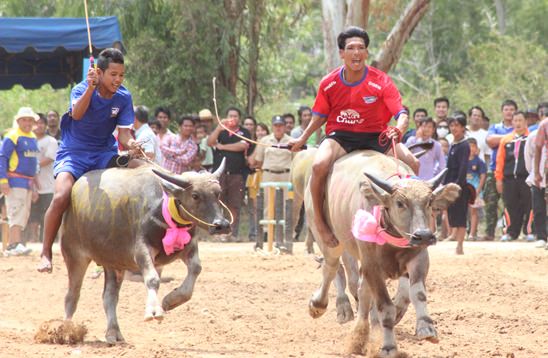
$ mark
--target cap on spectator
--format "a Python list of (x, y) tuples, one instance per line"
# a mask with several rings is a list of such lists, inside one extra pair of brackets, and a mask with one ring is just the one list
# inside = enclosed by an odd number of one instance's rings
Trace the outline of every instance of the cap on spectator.
[(467, 122), (466, 117), (459, 115), (457, 115), (457, 116), (449, 118), (448, 119), (448, 125), (452, 124), (451, 123), (456, 121), (458, 123), (462, 126), (466, 128)]
[(272, 119), (272, 125), (277, 125), (281, 124), (284, 125), (286, 124), (283, 118), (279, 115), (274, 115)]
[(39, 119), (39, 116), (29, 107), (21, 107), (20, 109), (19, 107), (18, 113), (14, 116), (14, 120), (16, 121), (22, 118), (31, 118), (35, 120), (35, 121)]
[(201, 110), (200, 110), (198, 115), (201, 121), (202, 120), (213, 119), (213, 116), (210, 110), (208, 109), (203, 109)]

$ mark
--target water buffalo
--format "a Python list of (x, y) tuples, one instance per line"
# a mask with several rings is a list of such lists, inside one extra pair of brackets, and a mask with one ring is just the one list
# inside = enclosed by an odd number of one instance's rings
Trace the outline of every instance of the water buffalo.
[[(124, 340), (117, 321), (116, 308), (125, 270), (141, 272), (148, 292), (145, 311), (145, 320), (162, 319), (164, 311), (170, 310), (188, 301), (191, 297), (197, 277), (201, 271), (197, 239), (192, 239), (180, 250), (168, 255), (164, 249), (162, 241), (169, 227), (162, 213), (163, 193), (173, 198), (178, 215), (189, 223), (177, 226), (190, 227), (188, 232), (193, 236), (196, 225), (205, 228), (212, 234), (229, 233), (231, 224), (225, 219), (218, 200), (221, 190), (218, 180), (224, 168), (224, 161), (215, 173), (200, 173), (190, 172), (179, 175), (173, 175), (148, 165), (134, 169), (118, 168), (88, 172), (74, 184), (71, 195), (71, 204), (64, 217), (61, 247), (69, 278), (69, 287), (65, 299), (65, 309), (66, 319), (71, 319), (76, 309), (85, 272), (91, 260), (104, 267), (105, 281), (103, 296), (103, 306), (107, 316), (106, 341), (112, 344)], [(161, 305), (157, 297), (160, 281), (157, 269), (178, 259), (182, 259), (189, 270), (181, 286), (165, 296)]]
[[(330, 284), (337, 274), (341, 255), (348, 254), (359, 261), (360, 266), (359, 273), (361, 278), (358, 290), (358, 318), (350, 340), (349, 352), (360, 354), (365, 353), (369, 329), (368, 317), (371, 307), (377, 310), (384, 335), (380, 356), (392, 357), (398, 354), (393, 327), (402, 316), (411, 300), (417, 312), (416, 335), (422, 339), (437, 340), (437, 333), (427, 311), (426, 303), (425, 280), (429, 267), (427, 247), (437, 241), (430, 228), (432, 209), (444, 209), (459, 196), (460, 188), (455, 184), (440, 186), (445, 171), (429, 182), (409, 178), (401, 179), (394, 174), (412, 175), (411, 169), (394, 158), (373, 151), (358, 151), (345, 156), (336, 161), (327, 181), (326, 190), (325, 214), (329, 224), (340, 243), (336, 248), (328, 248), (321, 242), (317, 242), (323, 254), (323, 279), (320, 287), (313, 295), (309, 303), (309, 314), (316, 319), (326, 311)], [(394, 236), (401, 237), (408, 242), (408, 247), (402, 248), (389, 245), (380, 245), (355, 239), (351, 231), (355, 214), (360, 209), (370, 210), (376, 205), (381, 207), (381, 227)], [(317, 236), (314, 225), (314, 214), (310, 191), (306, 190), (304, 196), (307, 219), (312, 235)], [(344, 312), (351, 309), (348, 299), (338, 286), (337, 303), (338, 315), (350, 316)], [(386, 279), (400, 279), (400, 284), (394, 306), (386, 288)]]

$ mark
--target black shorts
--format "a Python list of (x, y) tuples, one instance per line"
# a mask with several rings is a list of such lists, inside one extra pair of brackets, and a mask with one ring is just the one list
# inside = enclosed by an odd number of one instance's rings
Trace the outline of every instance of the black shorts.
[(348, 153), (358, 150), (373, 150), (384, 154), (387, 153), (391, 145), (391, 141), (387, 139), (387, 142), (384, 146), (379, 143), (379, 137), (381, 133), (360, 133), (341, 131), (334, 131), (327, 135), (324, 140), (326, 139), (330, 139), (334, 140)]
[(468, 190), (462, 190), (459, 196), (454, 203), (449, 206), (447, 210), (449, 225), (452, 227), (467, 227), (468, 202)]
[(36, 203), (32, 203), (30, 217), (29, 222), (38, 223), (43, 223), (44, 217), (47, 210), (51, 202), (53, 197), (52, 193), (48, 194), (39, 194), (39, 198)]

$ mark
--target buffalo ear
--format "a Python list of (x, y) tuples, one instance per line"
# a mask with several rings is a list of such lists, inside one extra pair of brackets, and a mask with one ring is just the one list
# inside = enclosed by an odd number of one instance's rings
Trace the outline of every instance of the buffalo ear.
[(366, 179), (360, 183), (360, 191), (368, 203), (369, 207), (377, 205), (384, 206), (388, 206), (390, 195), (385, 191), (368, 179)]
[(445, 210), (450, 205), (458, 198), (461, 191), (460, 186), (454, 183), (449, 183), (445, 185), (439, 186), (433, 191), (432, 196), (432, 205), (433, 209), (438, 210)]

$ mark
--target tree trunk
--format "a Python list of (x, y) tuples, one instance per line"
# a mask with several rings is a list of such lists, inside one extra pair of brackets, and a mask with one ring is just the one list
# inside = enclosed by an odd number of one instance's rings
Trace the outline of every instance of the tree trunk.
[(412, 0), (408, 5), (398, 21), (391, 31), (386, 41), (384, 42), (380, 51), (371, 65), (387, 73), (398, 61), (401, 55), (404, 46), (419, 22), (426, 13), (430, 2), (429, 0)]
[(239, 65), (240, 45), (241, 17), (245, 4), (245, 0), (224, 0), (224, 6), (230, 27), (226, 29), (227, 33), (228, 50), (227, 59), (227, 66), (228, 64), (227, 73), (223, 77), (225, 81), (224, 85), (235, 98), (237, 94), (237, 88)]
[(498, 25), (500, 34), (503, 35), (505, 32), (506, 27), (505, 14), (505, 10), (503, 0), (494, 0), (496, 11)]
[(264, 0), (249, 0), (249, 46), (248, 71), (247, 94), (247, 112), (250, 116), (254, 114), (254, 108), (258, 93), (257, 85), (258, 75), (259, 49), (260, 36), (262, 15), (265, 7)]
[(347, 6), (347, 12), (346, 16), (345, 27), (352, 26), (358, 26), (364, 29), (367, 29), (369, 13), (370, 0), (346, 0)]
[(335, 68), (339, 65), (339, 53), (336, 40), (339, 33), (342, 32), (346, 15), (345, 0), (322, 0), (322, 26), (323, 34), (324, 52), (326, 56), (326, 65), (328, 71)]

